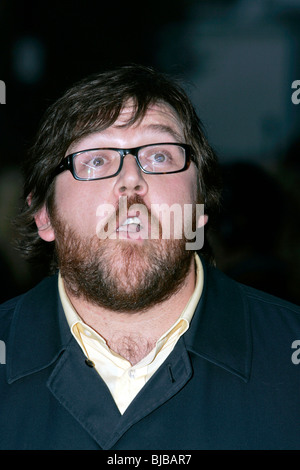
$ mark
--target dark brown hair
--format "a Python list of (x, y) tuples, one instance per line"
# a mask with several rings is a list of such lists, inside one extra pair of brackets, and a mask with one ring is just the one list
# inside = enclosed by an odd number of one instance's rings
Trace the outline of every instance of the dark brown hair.
[[(45, 203), (51, 215), (54, 190), (53, 172), (64, 156), (71, 143), (89, 133), (107, 128), (115, 122), (127, 101), (131, 99), (135, 107), (135, 112), (131, 120), (125, 125), (130, 125), (142, 118), (151, 104), (162, 103), (172, 106), (182, 125), (186, 142), (192, 146), (195, 162), (198, 168), (200, 189), (205, 205), (205, 211), (211, 219), (218, 209), (220, 193), (219, 169), (216, 157), (204, 134), (202, 125), (186, 93), (176, 80), (156, 71), (150, 67), (135, 65), (128, 65), (94, 75), (79, 82), (71, 88), (47, 110), (33, 146), (24, 165), (24, 205), (16, 221), (20, 237), (18, 246), (24, 256), (31, 261), (48, 262), (55, 268), (55, 244), (43, 241), (39, 236), (33, 217)], [(210, 252), (208, 244), (204, 243), (203, 254)], [(26, 200), (29, 194), (31, 199), (30, 206)]]

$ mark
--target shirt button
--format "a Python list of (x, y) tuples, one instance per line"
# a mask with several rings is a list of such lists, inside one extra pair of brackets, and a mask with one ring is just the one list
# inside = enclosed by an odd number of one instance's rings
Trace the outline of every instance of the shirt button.
[(95, 365), (93, 361), (87, 358), (86, 357), (85, 362), (87, 366), (92, 368), (96, 366)]
[(129, 377), (133, 379), (134, 377), (135, 379), (135, 373), (136, 373), (135, 369), (131, 369), (129, 372)]

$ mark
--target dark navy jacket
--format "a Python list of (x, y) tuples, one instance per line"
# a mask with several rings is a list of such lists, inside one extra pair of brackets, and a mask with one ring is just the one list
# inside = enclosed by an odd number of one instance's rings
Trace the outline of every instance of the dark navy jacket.
[(6, 346), (6, 363), (0, 365), (0, 449), (97, 449), (114, 450), (251, 449), (300, 449), (300, 367), (297, 350), (300, 344), (300, 308), (271, 296), (234, 282), (214, 268), (205, 267), (204, 290), (189, 330), (183, 335), (170, 355), (121, 416), (107, 387), (95, 370), (86, 365), (84, 355), (70, 332), (59, 299), (56, 276), (48, 278), (26, 294), (10, 301), (0, 307), (0, 339)]

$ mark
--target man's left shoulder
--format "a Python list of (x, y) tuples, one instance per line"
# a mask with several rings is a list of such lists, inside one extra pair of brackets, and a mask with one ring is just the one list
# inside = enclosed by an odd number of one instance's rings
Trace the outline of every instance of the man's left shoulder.
[(226, 305), (231, 303), (231, 306), (239, 304), (263, 311), (267, 310), (292, 312), (291, 313), (297, 316), (300, 314), (300, 306), (297, 305), (289, 301), (255, 288), (241, 283), (233, 279), (216, 267), (204, 264), (207, 289), (214, 301), (217, 301), (218, 298), (222, 297), (222, 303)]
[(300, 339), (300, 306), (286, 300), (248, 286), (238, 283), (238, 287), (242, 295), (246, 316), (250, 322), (252, 334), (256, 335), (259, 338), (267, 338), (271, 339), (278, 349), (280, 344), (292, 344), (294, 340)]
[(286, 331), (291, 329), (300, 333), (300, 306), (289, 301), (241, 283), (234, 280), (218, 269), (210, 266), (207, 270), (207, 292), (210, 307), (223, 312), (223, 319), (228, 318), (229, 313), (233, 322), (245, 323), (252, 326), (259, 325), (264, 328), (270, 329), (277, 328), (277, 332), (281, 328)]
[(242, 296), (246, 299), (250, 305), (254, 308), (265, 310), (269, 310), (273, 311), (290, 313), (293, 315), (299, 316), (300, 321), (300, 306), (297, 305), (289, 301), (268, 293), (246, 285), (239, 283), (237, 283)]

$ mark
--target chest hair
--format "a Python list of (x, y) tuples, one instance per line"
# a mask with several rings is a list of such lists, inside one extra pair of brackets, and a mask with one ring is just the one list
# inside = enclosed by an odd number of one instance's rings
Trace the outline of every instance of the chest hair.
[(115, 352), (127, 360), (133, 365), (137, 364), (140, 361), (155, 347), (156, 340), (146, 338), (139, 334), (130, 334), (126, 336), (115, 336), (109, 341), (107, 341), (109, 347)]

